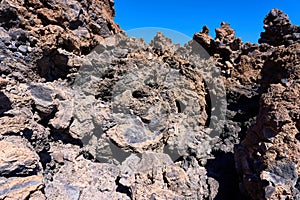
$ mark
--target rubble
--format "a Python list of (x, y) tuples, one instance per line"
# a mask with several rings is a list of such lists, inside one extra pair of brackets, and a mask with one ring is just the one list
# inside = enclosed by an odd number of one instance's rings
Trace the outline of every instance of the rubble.
[(0, 6), (0, 94), (0, 199), (246, 199), (277, 199), (281, 198), (298, 199), (299, 195), (299, 110), (299, 26), (292, 25), (287, 15), (275, 8), (264, 19), (264, 30), (258, 44), (243, 43), (228, 23), (224, 22), (216, 30), (216, 38), (210, 37), (208, 27), (204, 26), (201, 32), (195, 34), (192, 41), (183, 46), (173, 44), (171, 40), (159, 32), (148, 45), (144, 41), (128, 37), (113, 21), (114, 12), (112, 0), (84, 1), (41, 1), (37, 0), (19, 1), (4, 0)]

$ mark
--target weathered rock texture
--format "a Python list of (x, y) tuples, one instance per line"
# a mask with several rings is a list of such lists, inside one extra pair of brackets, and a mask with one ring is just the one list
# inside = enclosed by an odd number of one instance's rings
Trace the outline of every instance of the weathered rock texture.
[(194, 35), (194, 39), (202, 45), (216, 60), (216, 66), (220, 67), (225, 78), (228, 98), (228, 118), (227, 123), (233, 120), (242, 129), (239, 133), (242, 143), (236, 147), (235, 154), (236, 166), (241, 180), (240, 189), (252, 199), (299, 199), (299, 190), (298, 177), (299, 171), (299, 144), (298, 137), (299, 131), (297, 127), (299, 111), (298, 95), (299, 91), (298, 79), (299, 69), (299, 26), (292, 26), (288, 16), (278, 9), (274, 9), (265, 17), (264, 24), (265, 32), (261, 33), (260, 45), (242, 44), (240, 39), (235, 38), (234, 32), (227, 23), (222, 23), (220, 28), (216, 30), (216, 39), (214, 40), (208, 35), (209, 31), (207, 27), (203, 27), (202, 31)]
[(259, 81), (262, 95), (260, 102), (260, 110), (255, 125), (248, 130), (245, 138), (237, 148), (235, 157), (238, 171), (241, 175), (242, 184), (253, 199), (300, 199), (298, 178), (299, 172), (299, 115), (300, 111), (299, 92), (300, 46), (297, 38), (292, 39), (291, 35), (297, 35), (300, 27), (292, 26), (287, 16), (277, 9), (273, 9), (264, 20), (266, 32), (262, 33), (260, 41), (265, 47), (271, 45), (274, 47), (269, 47), (272, 51), (267, 57), (262, 68)]
[(299, 43), (300, 39), (300, 27), (292, 25), (291, 22), (286, 14), (281, 11), (277, 9), (273, 9), (266, 17), (264, 21), (264, 26), (265, 32), (261, 33), (261, 37), (259, 41), (259, 43), (267, 43), (273, 46), (288, 45), (295, 43)]
[[(1, 47), (2, 62), (8, 67), (2, 70), (12, 74), (16, 68), (20, 68), (24, 71), (18, 71), (17, 77), (24, 80), (25, 77), (34, 78), (36, 73), (29, 73), (33, 71), (37, 72), (41, 77), (51, 81), (60, 78), (65, 78), (72, 69), (77, 67), (76, 63), (72, 63), (69, 59), (78, 56), (87, 54), (105, 38), (121, 31), (119, 27), (113, 22), (114, 10), (112, 7), (114, 3), (110, 0), (84, 1), (43, 1), (35, 0), (23, 1), (25, 0), (17, 1), (6, 0), (1, 2), (0, 9), (0, 33), (2, 42)], [(29, 62), (36, 62), (35, 66), (26, 65)]]
[[(65, 110), (71, 110), (69, 100), (65, 94), (69, 90), (62, 90), (58, 87), (54, 88), (38, 82), (57, 80), (59, 78), (67, 78), (68, 74), (79, 67), (73, 60), (78, 57), (87, 54), (105, 38), (122, 31), (113, 21), (114, 11), (112, 1), (18, 1), (3, 0), (0, 5), (0, 117), (1, 155), (0, 174), (1, 178), (0, 199), (46, 199), (45, 192), (46, 181), (54, 174), (53, 167), (63, 164), (64, 158), (63, 150), (50, 152), (53, 140), (57, 141), (56, 134), (52, 131), (68, 129), (71, 118)], [(63, 140), (78, 146), (78, 142), (71, 140), (67, 137)], [(61, 199), (67, 197), (63, 195), (56, 198)], [(58, 95), (52, 97), (50, 91)], [(58, 136), (59, 139), (65, 136)]]
[(243, 199), (247, 198), (262, 199), (299, 198), (299, 113), (299, 26), (292, 26), (287, 16), (277, 9), (272, 10), (265, 19), (265, 32), (261, 34), (260, 44), (242, 43), (228, 23), (222, 22), (221, 27), (216, 29), (216, 38), (212, 39), (206, 26), (194, 36), (194, 40), (181, 47), (159, 33), (149, 45), (140, 40), (127, 37), (113, 21), (114, 11), (112, 1), (41, 1), (37, 0), (19, 1), (3, 0), (0, 7), (0, 199)]

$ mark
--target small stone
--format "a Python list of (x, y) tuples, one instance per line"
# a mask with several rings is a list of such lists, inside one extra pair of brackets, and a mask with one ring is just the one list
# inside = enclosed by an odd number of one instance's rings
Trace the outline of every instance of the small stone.
[(16, 51), (17, 49), (17, 48), (13, 43), (8, 46), (8, 48), (12, 51)]
[(28, 49), (27, 47), (28, 52), (31, 52), (35, 49), (29, 46)]
[(19, 52), (14, 52), (14, 55), (19, 58), (23, 59), (23, 55)]
[(25, 54), (27, 51), (28, 50), (27, 46), (23, 45), (20, 45), (18, 48), (18, 49), (20, 52)]
[(293, 37), (296, 39), (300, 39), (300, 33), (293, 33)]
[(276, 134), (276, 132), (269, 128), (265, 128), (263, 129), (263, 133), (266, 139), (267, 137), (268, 139), (274, 137)]
[(4, 79), (1, 77), (0, 78), (0, 87), (6, 86), (8, 82), (8, 80)]
[(62, 164), (64, 163), (64, 154), (61, 152), (54, 152), (52, 155), (53, 158), (57, 163)]
[(29, 90), (35, 103), (36, 109), (44, 114), (49, 115), (54, 109), (55, 108), (52, 96), (50, 95), (53, 93), (52, 89), (44, 85), (40, 84), (35, 84), (37, 85), (31, 85), (29, 86)]
[(72, 101), (68, 101), (66, 100), (64, 101), (59, 101), (58, 110), (55, 115), (53, 119), (51, 119), (49, 123), (56, 129), (59, 130), (63, 130), (67, 129), (70, 125), (73, 114)]
[(234, 68), (232, 64), (228, 61), (225, 61), (225, 63), (228, 69), (233, 69)]
[[(7, 96), (2, 92), (0, 92), (0, 115), (7, 111), (11, 109), (11, 104), (12, 104)], [(0, 79), (0, 88), (1, 86), (1, 77)]]
[(275, 191), (275, 188), (272, 186), (267, 186), (265, 189), (265, 194), (266, 198), (270, 198)]

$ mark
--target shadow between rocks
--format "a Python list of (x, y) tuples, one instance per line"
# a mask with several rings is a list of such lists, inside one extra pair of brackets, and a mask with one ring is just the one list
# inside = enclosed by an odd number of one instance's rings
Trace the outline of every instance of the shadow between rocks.
[(8, 97), (2, 92), (0, 92), (0, 116), (5, 112), (11, 109), (11, 105), (12, 105)]
[(218, 153), (214, 156), (217, 158), (209, 160), (208, 161), (205, 167), (207, 171), (207, 175), (217, 180), (219, 184), (219, 188), (218, 193), (215, 199), (213, 200), (247, 200), (247, 197), (243, 196), (240, 191), (239, 188), (239, 182), (237, 173), (235, 167), (234, 154), (232, 153)]

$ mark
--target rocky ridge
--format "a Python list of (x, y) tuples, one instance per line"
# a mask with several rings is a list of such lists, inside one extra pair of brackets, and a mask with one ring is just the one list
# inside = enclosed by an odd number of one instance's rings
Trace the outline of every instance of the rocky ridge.
[(237, 169), (241, 179), (240, 190), (249, 195), (251, 199), (299, 199), (298, 176), (298, 158), (299, 146), (297, 136), (298, 132), (297, 125), (298, 121), (299, 105), (297, 101), (298, 88), (297, 83), (298, 78), (299, 56), (299, 38), (296, 37), (299, 32), (299, 27), (292, 25), (287, 15), (277, 9), (273, 9), (266, 17), (264, 21), (264, 26), (265, 32), (261, 33), (261, 37), (259, 40), (260, 45), (252, 45), (247, 43), (235, 48), (235, 44), (240, 43), (240, 40), (233, 37), (234, 31), (225, 23), (221, 23), (221, 29), (216, 29), (217, 40), (213, 40), (208, 35), (207, 27), (204, 27), (202, 31), (194, 36), (194, 39), (204, 46), (216, 59), (216, 66), (220, 66), (223, 71), (226, 78), (227, 94), (232, 97), (238, 91), (239, 100), (230, 105), (231, 100), (229, 99), (229, 110), (238, 111), (233, 119), (239, 121), (242, 129), (240, 133), (241, 143), (235, 147), (235, 161)]
[(298, 91), (299, 41), (297, 35), (300, 28), (292, 25), (287, 16), (275, 8), (265, 17), (265, 32), (261, 34), (260, 45), (241, 42), (229, 24), (223, 22), (216, 30), (216, 39), (210, 38), (207, 26), (194, 36), (194, 40), (182, 47), (175, 45), (161, 34), (157, 35), (149, 45), (140, 40), (127, 37), (112, 20), (114, 13), (112, 1), (67, 1), (5, 1), (0, 6), (1, 25), (0, 82), (0, 146), (4, 149), (0, 154), (0, 199), (223, 199), (259, 199), (298, 198), (298, 150), (299, 114)]

